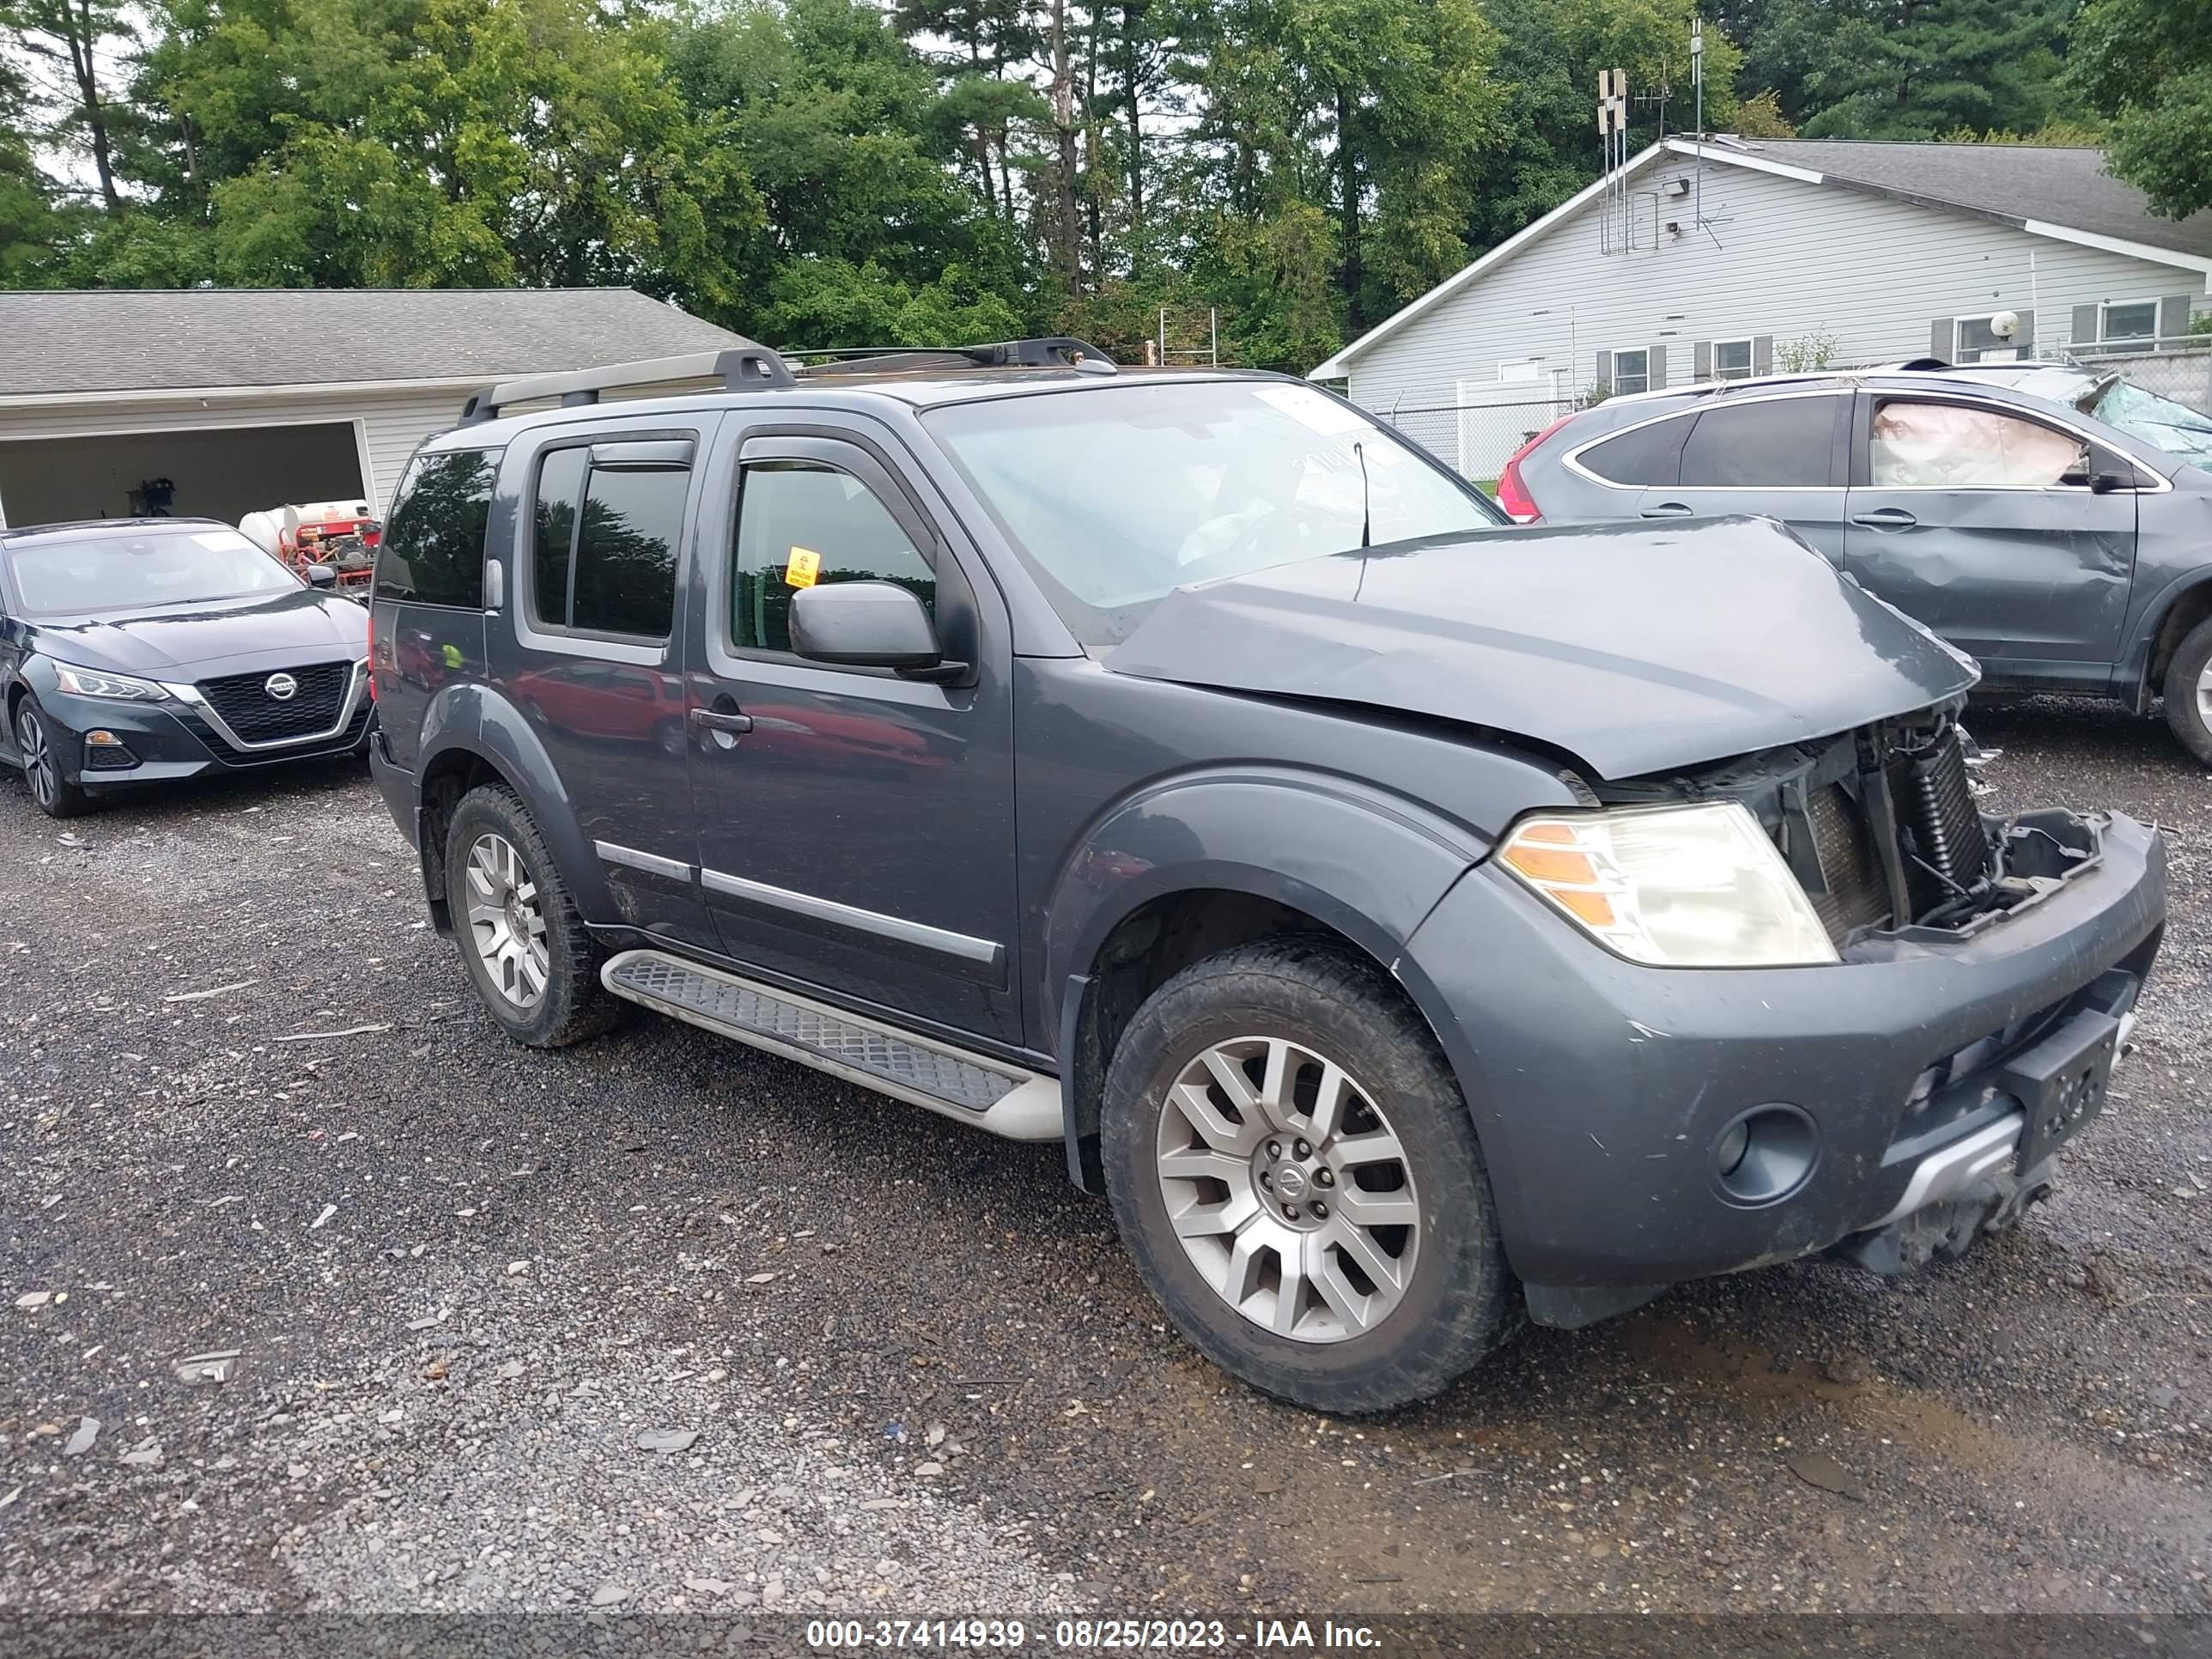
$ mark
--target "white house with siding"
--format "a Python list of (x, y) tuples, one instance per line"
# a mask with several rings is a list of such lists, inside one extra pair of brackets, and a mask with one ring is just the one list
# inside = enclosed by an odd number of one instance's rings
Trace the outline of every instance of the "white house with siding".
[(131, 514), (148, 506), (149, 486), (170, 485), (169, 512), (236, 522), (246, 514), (290, 502), (358, 498), (382, 513), (411, 453), (425, 436), (454, 425), (467, 394), (497, 379), (722, 349), (738, 337), (632, 289), (556, 290), (60, 290), (0, 293), (0, 526)]
[[(1997, 145), (1750, 140), (1664, 139), (1498, 246), (1316, 367), (1311, 378), (1347, 380), (1352, 400), (1386, 415), (1473, 478), (1493, 477), (1518, 443), (1599, 386), (1620, 393), (1790, 368), (1867, 364), (1933, 356), (1953, 362), (2081, 349), (2145, 349), (2154, 338), (2186, 334), (2191, 316), (2212, 305), (2212, 211), (2177, 222), (2152, 215), (2142, 193), (2106, 174), (2096, 150)], [(2019, 322), (2008, 338), (1991, 328), (2008, 311)]]

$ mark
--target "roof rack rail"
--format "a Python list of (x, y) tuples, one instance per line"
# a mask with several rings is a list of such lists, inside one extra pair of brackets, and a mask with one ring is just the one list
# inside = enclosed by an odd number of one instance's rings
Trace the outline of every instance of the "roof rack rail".
[(786, 347), (782, 355), (790, 358), (821, 357), (830, 361), (806, 366), (802, 372), (818, 376), (938, 368), (1076, 368), (1095, 373), (1115, 373), (1118, 368), (1107, 354), (1084, 342), (1067, 337), (1040, 337), (988, 343), (945, 346), (880, 346), (814, 349)]
[(790, 368), (779, 355), (750, 341), (721, 349), (620, 363), (572, 372), (526, 377), (497, 383), (469, 396), (459, 422), (465, 426), (498, 418), (503, 406), (556, 398), (562, 406), (594, 404), (604, 391), (695, 379), (719, 378), (729, 392), (792, 387), (797, 383)]

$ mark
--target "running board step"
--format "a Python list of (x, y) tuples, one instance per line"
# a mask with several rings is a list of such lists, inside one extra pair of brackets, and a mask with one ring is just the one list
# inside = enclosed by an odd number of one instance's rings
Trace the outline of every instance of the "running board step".
[(602, 981), (610, 993), (732, 1040), (738, 1041), (1010, 1139), (1054, 1139), (1062, 1136), (1061, 1097), (1057, 1080), (760, 983), (651, 949), (635, 949), (616, 955), (602, 968)]

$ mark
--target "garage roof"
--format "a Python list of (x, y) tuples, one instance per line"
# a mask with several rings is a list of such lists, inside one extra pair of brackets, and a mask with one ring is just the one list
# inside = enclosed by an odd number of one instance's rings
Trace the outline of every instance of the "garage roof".
[(31, 290), (0, 294), (0, 398), (70, 393), (474, 379), (581, 368), (716, 349), (738, 343), (738, 337), (630, 289), (463, 290)]

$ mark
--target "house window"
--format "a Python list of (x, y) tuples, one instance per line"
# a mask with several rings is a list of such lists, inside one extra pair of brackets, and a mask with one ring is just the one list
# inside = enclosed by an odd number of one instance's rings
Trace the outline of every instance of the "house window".
[(1711, 347), (1712, 378), (1717, 380), (1749, 379), (1753, 374), (1753, 345), (1749, 338), (1738, 340), (1714, 341)]
[(2021, 355), (2014, 338), (2000, 337), (1990, 325), (1996, 313), (1988, 315), (1955, 319), (1956, 341), (1955, 362), (1962, 364), (1980, 362), (2006, 362), (2017, 360)]
[(2129, 350), (2150, 350), (2155, 344), (2158, 328), (2158, 302), (2154, 300), (2131, 302), (2106, 302), (2100, 307), (2099, 342)]
[(1650, 355), (1648, 349), (1620, 350), (1613, 353), (1612, 393), (1617, 396), (1641, 393), (1650, 390)]

